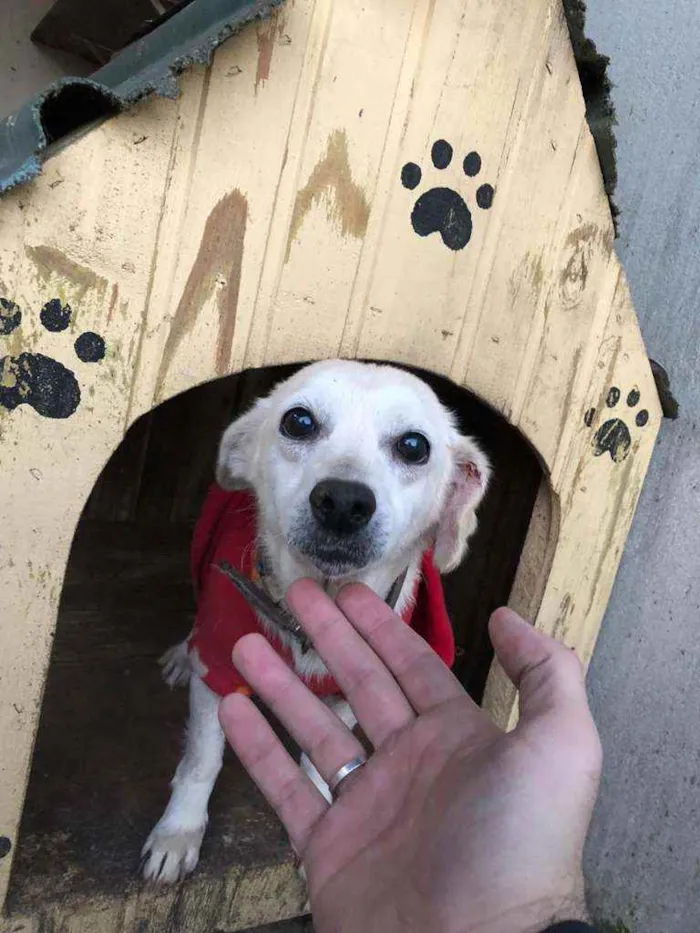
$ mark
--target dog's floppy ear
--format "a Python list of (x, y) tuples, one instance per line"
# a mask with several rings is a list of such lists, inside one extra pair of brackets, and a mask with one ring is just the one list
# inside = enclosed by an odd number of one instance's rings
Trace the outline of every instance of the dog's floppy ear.
[(438, 524), (434, 549), (434, 562), (440, 573), (446, 573), (456, 568), (465, 556), (468, 540), (476, 529), (477, 523), (475, 511), (484, 496), (490, 476), (490, 462), (471, 438), (460, 437), (452, 449), (454, 466), (452, 479)]
[(223, 434), (218, 453), (215, 473), (217, 482), (223, 489), (231, 491), (252, 485), (253, 464), (259, 441), (259, 434), (268, 402), (262, 398), (251, 409), (232, 423)]

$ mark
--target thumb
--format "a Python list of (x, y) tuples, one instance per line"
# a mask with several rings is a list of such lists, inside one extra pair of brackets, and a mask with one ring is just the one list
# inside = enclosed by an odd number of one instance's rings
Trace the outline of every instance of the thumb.
[(583, 667), (573, 651), (533, 627), (510, 609), (502, 608), (492, 614), (489, 625), (489, 630), (497, 658), (511, 681), (519, 692), (520, 714), (522, 723), (553, 713), (576, 710), (588, 712), (588, 703), (585, 688)]

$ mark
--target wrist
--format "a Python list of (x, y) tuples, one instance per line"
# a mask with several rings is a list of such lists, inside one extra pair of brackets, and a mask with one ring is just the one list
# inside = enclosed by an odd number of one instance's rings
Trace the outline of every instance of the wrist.
[(488, 921), (460, 928), (460, 933), (580, 933), (578, 928), (567, 929), (565, 924), (578, 924), (581, 933), (589, 933), (590, 916), (586, 907), (582, 884), (580, 890), (560, 898), (552, 898), (542, 901), (521, 904), (511, 908)]
[(540, 932), (542, 933), (597, 933), (594, 929), (588, 922), (575, 920), (567, 920), (569, 921), (559, 922)]

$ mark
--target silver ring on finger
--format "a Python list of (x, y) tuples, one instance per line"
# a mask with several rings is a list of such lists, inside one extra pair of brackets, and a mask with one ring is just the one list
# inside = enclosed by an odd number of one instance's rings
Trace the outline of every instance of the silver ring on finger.
[(341, 784), (354, 772), (365, 765), (368, 759), (365, 755), (360, 755), (350, 760), (336, 771), (329, 780), (329, 789), (333, 798), (337, 797)]

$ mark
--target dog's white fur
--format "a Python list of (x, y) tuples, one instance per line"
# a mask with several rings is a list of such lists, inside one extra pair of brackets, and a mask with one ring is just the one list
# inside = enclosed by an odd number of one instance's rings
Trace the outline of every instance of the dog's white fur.
[[(459, 434), (455, 420), (423, 381), (395, 367), (336, 360), (312, 364), (282, 383), (225, 431), (220, 446), (216, 474), (219, 484), (226, 489), (253, 487), (259, 504), (258, 539), (268, 561), (266, 584), (274, 600), (282, 600), (288, 587), (301, 576), (317, 579), (332, 597), (348, 581), (363, 581), (384, 599), (398, 576), (409, 567), (395, 610), (401, 613), (413, 593), (423, 551), (432, 545), (436, 565), (442, 573), (454, 569), (465, 556), (468, 540), (476, 527), (475, 510), (485, 491), (489, 476), (489, 462), (472, 439)], [(174, 777), (170, 802), (144, 847), (144, 877), (170, 883), (195, 869), (207, 820), (208, 801), (223, 760), (224, 738), (217, 717), (219, 699), (200, 679), (184, 642), (163, 656), (164, 676), (170, 684), (190, 682), (190, 714), (185, 752)], [(332, 577), (296, 547), (300, 528), (308, 530), (313, 525), (308, 496), (317, 483), (328, 478), (351, 480), (370, 486), (376, 497), (376, 509), (370, 525), (378, 547), (369, 565)], [(282, 415), (296, 406), (310, 410), (321, 428), (314, 442), (293, 441), (279, 433)], [(409, 430), (422, 433), (430, 441), (430, 457), (426, 464), (409, 466), (397, 459), (394, 446), (396, 439)], [(302, 653), (296, 640), (275, 629), (274, 633), (291, 647), (297, 671), (303, 675), (327, 672), (315, 651)], [(328, 698), (330, 705), (350, 728), (356, 721), (346, 702)], [(328, 800), (328, 789), (311, 762), (303, 755), (302, 765)]]

